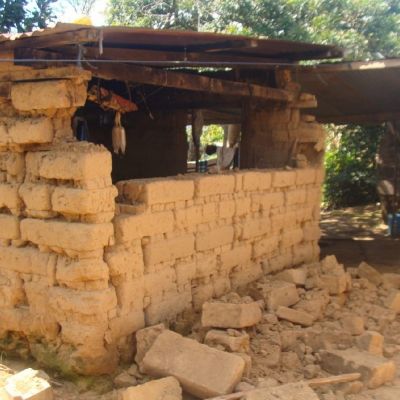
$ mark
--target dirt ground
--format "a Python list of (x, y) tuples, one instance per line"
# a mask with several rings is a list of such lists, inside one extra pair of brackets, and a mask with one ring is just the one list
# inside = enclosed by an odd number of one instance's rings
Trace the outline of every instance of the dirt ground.
[(377, 268), (381, 272), (387, 272), (400, 273), (400, 239), (393, 239), (388, 236), (387, 225), (383, 224), (379, 205), (368, 205), (370, 206), (357, 207), (323, 212), (321, 221), (322, 237), (320, 242), (321, 250), (321, 257), (331, 254), (336, 255), (337, 259), (347, 267), (356, 267), (361, 261), (365, 261)]
[[(321, 259), (327, 255), (334, 254), (340, 263), (344, 264), (346, 268), (357, 267), (361, 261), (365, 261), (383, 273), (400, 273), (400, 241), (389, 238), (386, 233), (388, 228), (381, 223), (379, 208), (375, 206), (367, 206), (323, 213), (321, 225), (323, 233), (321, 241)], [(370, 285), (361, 279), (354, 279), (353, 289), (347, 296), (346, 305), (339, 306), (332, 299), (324, 312), (324, 317), (318, 320), (311, 329), (322, 331), (322, 336), (337, 331), (337, 342), (343, 341), (340, 345), (349, 340), (348, 336), (340, 334), (342, 316), (346, 313), (362, 315), (366, 321), (366, 329), (380, 332), (385, 338), (384, 355), (393, 361), (397, 367), (397, 374), (393, 382), (374, 390), (364, 390), (360, 393), (346, 393), (340, 388), (329, 388), (317, 391), (320, 400), (400, 400), (400, 315), (388, 322), (381, 315), (373, 316), (373, 308), (387, 296), (388, 290)], [(285, 348), (279, 337), (284, 331), (298, 329), (293, 324), (278, 320), (274, 313), (265, 313), (262, 322), (246, 331), (250, 338), (250, 348), (248, 352), (252, 359), (252, 371), (243, 381), (247, 384), (257, 388), (278, 385), (312, 378), (328, 376), (319, 366), (319, 352), (311, 350), (312, 344), (295, 339), (292, 347)], [(75, 383), (67, 382), (48, 371), (51, 377), (56, 399), (70, 400), (74, 399), (87, 400), (97, 399), (106, 400), (117, 399), (116, 390), (111, 391), (112, 379), (108, 377), (92, 379), (84, 378)], [(40, 368), (30, 362), (10, 360), (1, 355), (0, 364), (4, 364), (15, 370), (20, 370), (27, 367)], [(199, 325), (199, 315), (192, 319), (193, 326), (189, 336), (202, 342), (204, 333)], [(309, 300), (314, 292), (298, 289), (303, 302)], [(145, 376), (143, 381), (139, 378), (138, 383), (146, 382)], [(184, 400), (193, 400), (188, 395)]]

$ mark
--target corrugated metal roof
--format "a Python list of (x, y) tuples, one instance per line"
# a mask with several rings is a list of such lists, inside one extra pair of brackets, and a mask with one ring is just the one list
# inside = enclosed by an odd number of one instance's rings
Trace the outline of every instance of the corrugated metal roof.
[[(158, 30), (143, 28), (121, 27), (116, 26), (98, 27), (83, 25), (58, 23), (55, 27), (22, 34), (6, 34), (0, 35), (0, 48), (8, 42), (8, 47), (22, 47), (26, 44), (25, 40), (29, 38), (34, 40), (45, 36), (49, 37), (49, 42), (59, 34), (70, 32), (92, 32), (103, 36), (103, 43), (105, 47), (172, 51), (209, 51), (226, 55), (240, 55), (248, 57), (273, 58), (296, 60), (303, 60), (339, 57), (343, 54), (339, 47), (282, 40), (277, 40), (236, 35), (220, 34), (216, 33), (172, 30)], [(245, 42), (240, 46), (236, 45), (241, 42)], [(203, 47), (209, 45), (209, 49)]]
[(315, 94), (318, 101), (318, 108), (312, 111), (321, 122), (344, 123), (368, 123), (381, 122), (393, 119), (400, 119), (400, 59), (346, 63), (327, 65), (321, 65), (311, 68), (298, 69), (295, 75), (305, 91)]

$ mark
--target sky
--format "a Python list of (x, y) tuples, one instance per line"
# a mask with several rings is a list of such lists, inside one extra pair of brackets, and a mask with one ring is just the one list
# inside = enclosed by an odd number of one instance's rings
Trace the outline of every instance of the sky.
[[(64, 0), (61, 0), (56, 8), (57, 22), (74, 22), (78, 18), (82, 16), (77, 14), (76, 14), (72, 7)], [(97, 0), (95, 4), (92, 12), (90, 16), (92, 21), (93, 25), (106, 25), (106, 15), (107, 0)]]

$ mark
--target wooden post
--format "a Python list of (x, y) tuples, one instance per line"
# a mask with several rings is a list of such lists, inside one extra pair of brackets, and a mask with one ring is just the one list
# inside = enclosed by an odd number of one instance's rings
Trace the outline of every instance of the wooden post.
[(203, 128), (204, 122), (203, 114), (201, 110), (196, 110), (192, 112), (192, 138), (195, 148), (196, 171), (197, 172), (199, 172), (200, 148), (201, 144), (200, 141)]

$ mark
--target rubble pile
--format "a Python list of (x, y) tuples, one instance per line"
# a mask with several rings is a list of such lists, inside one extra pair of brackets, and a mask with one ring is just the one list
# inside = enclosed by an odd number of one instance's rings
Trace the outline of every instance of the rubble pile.
[[(229, 400), (368, 399), (376, 397), (358, 397), (378, 388), (394, 396), (385, 398), (397, 398), (400, 388), (396, 386), (396, 369), (395, 356), (400, 353), (400, 276), (396, 274), (382, 274), (364, 262), (358, 268), (345, 270), (334, 256), (329, 256), (318, 263), (308, 264), (281, 272), (272, 277), (265, 277), (235, 292), (204, 303), (200, 314), (185, 316), (171, 324), (171, 331), (163, 323), (137, 331), (135, 363), (114, 378), (115, 391), (107, 397), (120, 400), (162, 400), (203, 399)], [(183, 328), (185, 319), (190, 322), (190, 329)]]

